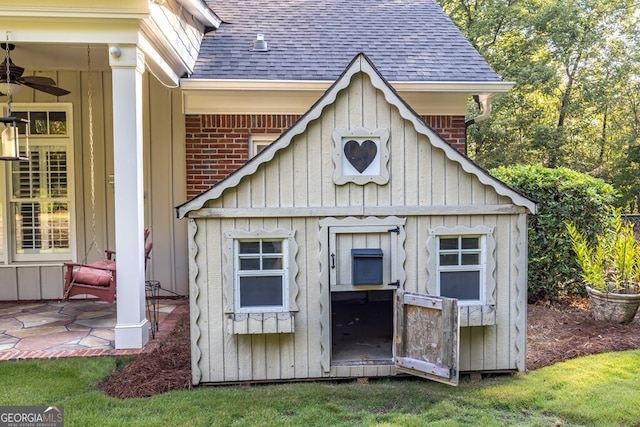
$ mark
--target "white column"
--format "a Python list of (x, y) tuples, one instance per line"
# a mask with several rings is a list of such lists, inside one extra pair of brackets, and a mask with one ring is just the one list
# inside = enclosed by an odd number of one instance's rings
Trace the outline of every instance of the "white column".
[(144, 56), (135, 45), (110, 46), (110, 64), (112, 71), (114, 156), (115, 191), (115, 226), (117, 270), (117, 321), (115, 329), (115, 348), (120, 349), (129, 349), (142, 348), (149, 341), (149, 323), (145, 316), (144, 220), (143, 158), (143, 147), (142, 76), (144, 72)]

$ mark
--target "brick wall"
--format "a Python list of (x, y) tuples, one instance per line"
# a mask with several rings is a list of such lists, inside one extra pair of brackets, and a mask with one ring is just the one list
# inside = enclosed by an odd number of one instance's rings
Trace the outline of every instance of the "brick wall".
[[(206, 190), (227, 176), (245, 163), (249, 156), (249, 135), (254, 134), (280, 134), (293, 125), (300, 115), (186, 115), (186, 151), (187, 195), (189, 199)], [(465, 153), (466, 147), (464, 116), (423, 116), (426, 123), (438, 132), (458, 150)]]

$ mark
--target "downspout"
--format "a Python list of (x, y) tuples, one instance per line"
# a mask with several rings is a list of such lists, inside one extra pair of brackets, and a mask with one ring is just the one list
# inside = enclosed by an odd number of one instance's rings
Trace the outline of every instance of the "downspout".
[(465, 130), (472, 125), (476, 124), (486, 119), (490, 116), (491, 112), (491, 95), (474, 95), (474, 99), (479, 106), (481, 111), (481, 114), (475, 117), (465, 121)]

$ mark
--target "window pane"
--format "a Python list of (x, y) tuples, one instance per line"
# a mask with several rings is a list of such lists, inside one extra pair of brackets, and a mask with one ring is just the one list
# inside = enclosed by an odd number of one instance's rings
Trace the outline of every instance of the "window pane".
[(462, 238), (462, 249), (479, 249), (479, 239), (476, 237), (472, 238)]
[(444, 297), (456, 298), (460, 300), (480, 300), (480, 273), (477, 271), (463, 271), (461, 272), (441, 272), (440, 277), (440, 295)]
[(240, 261), (240, 270), (260, 270), (260, 259), (258, 258), (241, 258)]
[(49, 112), (49, 134), (54, 135), (66, 135), (67, 131), (67, 125), (66, 112)]
[(48, 134), (48, 121), (47, 112), (30, 112), (30, 134), (35, 135), (44, 135)]
[(441, 266), (445, 266), (458, 265), (458, 254), (441, 254), (440, 257), (440, 264)]
[(283, 306), (283, 301), (282, 282), (283, 278), (280, 276), (262, 276), (258, 277), (240, 277), (240, 308), (266, 306)]
[(16, 253), (23, 254), (52, 253), (64, 253), (69, 252), (69, 218), (68, 203), (43, 202), (41, 203), (13, 203), (15, 218), (15, 240)]
[(240, 242), (240, 253), (243, 254), (255, 254), (260, 253), (260, 242), (258, 241), (253, 241), (249, 242), (245, 241), (241, 241), (243, 242)]
[(476, 254), (473, 253), (469, 254), (462, 254), (462, 265), (479, 265), (479, 254), (475, 253)]
[(262, 247), (263, 253), (281, 253), (282, 251), (282, 242), (280, 241), (263, 241), (262, 243)]
[(445, 250), (458, 249), (458, 239), (457, 237), (455, 238), (440, 238), (440, 248), (441, 250)]
[(263, 270), (274, 270), (281, 269), (283, 268), (282, 257), (266, 257), (264, 258), (263, 259)]

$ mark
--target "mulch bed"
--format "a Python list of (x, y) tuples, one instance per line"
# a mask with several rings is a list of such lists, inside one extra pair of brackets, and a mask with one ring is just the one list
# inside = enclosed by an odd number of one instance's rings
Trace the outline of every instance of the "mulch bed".
[[(640, 348), (640, 326), (638, 318), (628, 325), (611, 324), (594, 320), (590, 312), (587, 300), (576, 300), (570, 305), (549, 305), (537, 304), (528, 306), (528, 341), (527, 366), (528, 370), (535, 370), (561, 361), (591, 354)], [(181, 317), (172, 333), (152, 352), (134, 357), (126, 366), (116, 369), (101, 387), (106, 394), (120, 398), (145, 397), (170, 391), (191, 388), (189, 317), (188, 312)]]
[(177, 322), (174, 329), (152, 352), (135, 356), (130, 363), (113, 371), (109, 378), (102, 385), (101, 390), (110, 396), (120, 398), (146, 397), (171, 391), (191, 388), (190, 338), (189, 325), (189, 314), (188, 309)]
[(535, 370), (561, 361), (583, 356), (613, 351), (620, 351), (640, 348), (640, 327), (638, 315), (631, 324), (622, 325), (609, 323), (595, 320), (591, 313), (587, 299), (575, 300), (571, 305), (546, 306), (541, 304), (529, 305), (528, 312), (528, 335), (527, 366), (528, 370)]

